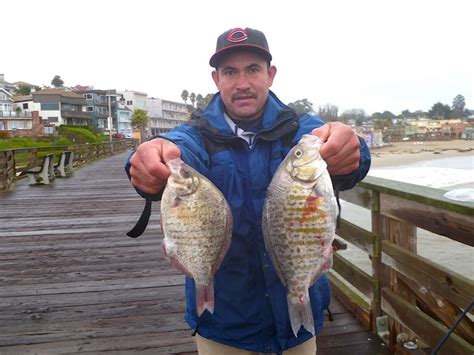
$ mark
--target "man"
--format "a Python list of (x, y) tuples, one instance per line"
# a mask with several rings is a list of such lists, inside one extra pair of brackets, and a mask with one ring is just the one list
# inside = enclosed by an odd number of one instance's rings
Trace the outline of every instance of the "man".
[[(150, 200), (159, 200), (169, 174), (165, 165), (168, 160), (179, 157), (206, 176), (224, 193), (233, 213), (233, 233), (231, 246), (215, 276), (215, 313), (204, 312), (200, 318), (196, 315), (194, 280), (186, 277), (186, 321), (196, 332), (196, 343), (200, 354), (250, 354), (259, 352), (293, 354), (316, 354), (316, 339), (302, 327), (296, 338), (292, 332), (288, 315), (285, 287), (281, 284), (265, 249), (261, 225), (262, 209), (266, 190), (276, 169), (288, 152), (306, 132), (318, 135), (324, 142), (320, 151), (327, 164), (335, 189), (342, 190), (351, 188), (366, 175), (370, 165), (370, 155), (366, 145), (348, 126), (335, 122), (326, 124), (318, 117), (307, 115), (298, 116), (295, 111), (286, 106), (270, 91), (277, 69), (271, 63), (272, 57), (264, 34), (258, 30), (237, 28), (227, 31), (218, 37), (216, 51), (209, 61), (214, 70), (212, 77), (219, 91), (202, 113), (196, 113), (188, 124), (140, 145), (127, 164), (127, 169), (132, 184), (142, 196)], [(323, 276), (309, 289), (316, 331), (322, 329), (324, 309), (329, 305), (330, 292), (327, 277)]]

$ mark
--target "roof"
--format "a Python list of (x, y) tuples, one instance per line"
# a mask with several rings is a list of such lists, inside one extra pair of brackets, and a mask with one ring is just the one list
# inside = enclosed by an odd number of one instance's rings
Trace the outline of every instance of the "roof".
[(3, 88), (0, 88), (0, 92), (1, 91), (4, 93), (11, 99), (12, 95), (10, 92)]
[(83, 96), (75, 93), (71, 91), (67, 91), (63, 89), (50, 88), (46, 88), (39, 91), (34, 92), (33, 95), (59, 95), (65, 97), (75, 98), (79, 98), (83, 99)]
[(13, 101), (15, 102), (32, 101), (32, 95), (16, 95), (18, 96), (13, 96)]

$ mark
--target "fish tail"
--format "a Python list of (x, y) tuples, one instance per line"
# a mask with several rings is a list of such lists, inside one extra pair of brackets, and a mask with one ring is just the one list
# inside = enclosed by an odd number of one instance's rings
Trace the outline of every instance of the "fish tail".
[(207, 309), (211, 314), (214, 312), (214, 291), (213, 282), (212, 280), (208, 285), (196, 284), (196, 302), (197, 312), (198, 316), (201, 316), (203, 312)]
[(308, 292), (299, 299), (292, 295), (288, 294), (287, 298), (290, 321), (293, 332), (296, 338), (301, 325), (302, 326), (313, 335), (315, 334), (314, 323), (311, 305)]

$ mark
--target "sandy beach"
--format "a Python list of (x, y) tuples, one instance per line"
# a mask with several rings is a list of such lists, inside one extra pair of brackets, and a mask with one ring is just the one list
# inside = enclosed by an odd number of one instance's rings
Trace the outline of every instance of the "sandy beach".
[(391, 143), (387, 146), (379, 147), (371, 149), (372, 161), (371, 168), (381, 168), (414, 163), (420, 161), (467, 155), (474, 155), (474, 141), (464, 140), (452, 140), (450, 141), (440, 141), (398, 142)]
[[(468, 156), (474, 157), (474, 141), (454, 140), (452, 141), (406, 142), (397, 142), (383, 147), (371, 149), (372, 160), (371, 169), (398, 167), (429, 160), (453, 157)], [(434, 234), (422, 229), (418, 229), (417, 248), (418, 254), (470, 279), (474, 279), (474, 248), (462, 244), (445, 237)], [(371, 220), (370, 211), (341, 200), (342, 210), (342, 217), (367, 230), (371, 230)], [(371, 265), (367, 255), (348, 242), (348, 249), (339, 252), (370, 274), (371, 270)]]

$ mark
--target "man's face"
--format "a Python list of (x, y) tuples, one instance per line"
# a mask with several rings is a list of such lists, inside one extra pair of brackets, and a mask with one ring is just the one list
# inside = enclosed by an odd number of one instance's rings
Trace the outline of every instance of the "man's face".
[(247, 119), (251, 120), (260, 117), (263, 113), (269, 91), (276, 73), (276, 67), (268, 65), (265, 59), (255, 53), (247, 51), (240, 51), (229, 54), (222, 59), (217, 69), (212, 72), (213, 79), (221, 95), (225, 108), (226, 112), (231, 118), (238, 119)]

